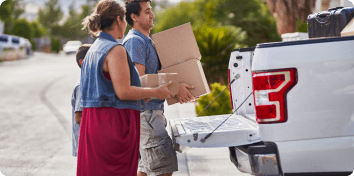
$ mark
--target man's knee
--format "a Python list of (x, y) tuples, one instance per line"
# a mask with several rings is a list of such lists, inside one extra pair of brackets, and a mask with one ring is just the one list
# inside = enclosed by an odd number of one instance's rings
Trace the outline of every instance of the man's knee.
[(147, 174), (142, 172), (138, 171), (137, 176), (147, 176)]

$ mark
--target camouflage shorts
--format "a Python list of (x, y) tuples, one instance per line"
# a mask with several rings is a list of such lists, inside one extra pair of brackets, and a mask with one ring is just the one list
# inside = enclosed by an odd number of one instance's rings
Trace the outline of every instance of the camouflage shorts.
[(170, 173), (174, 172), (178, 170), (178, 166), (176, 153), (173, 147), (171, 138), (169, 137), (167, 132), (165, 128), (166, 126), (166, 120), (164, 116), (162, 111), (158, 110), (149, 110), (141, 113), (141, 127), (140, 148), (140, 152), (141, 158), (138, 170), (145, 173), (149, 175), (158, 175)]

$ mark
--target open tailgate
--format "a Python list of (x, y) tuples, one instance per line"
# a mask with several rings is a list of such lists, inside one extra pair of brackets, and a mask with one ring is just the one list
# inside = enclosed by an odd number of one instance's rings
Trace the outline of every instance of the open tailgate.
[(211, 132), (225, 120), (231, 114), (224, 114), (226, 115), (207, 116), (197, 117), (178, 119), (173, 119), (169, 121), (171, 128), (171, 133), (176, 150), (180, 150), (177, 147), (182, 146), (203, 148), (206, 147), (222, 147), (237, 146), (255, 143), (262, 141), (259, 132), (258, 124), (251, 120), (249, 120), (240, 115), (233, 115), (214, 132), (205, 142), (201, 142), (201, 139)]

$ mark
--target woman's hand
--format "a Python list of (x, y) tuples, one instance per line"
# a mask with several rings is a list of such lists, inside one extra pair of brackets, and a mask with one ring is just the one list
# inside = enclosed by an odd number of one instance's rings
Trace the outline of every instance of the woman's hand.
[(173, 93), (166, 88), (169, 87), (172, 83), (172, 81), (169, 81), (169, 82), (163, 85), (161, 85), (157, 88), (156, 95), (155, 97), (161, 100), (163, 100), (167, 98), (173, 97), (174, 95), (174, 93)]

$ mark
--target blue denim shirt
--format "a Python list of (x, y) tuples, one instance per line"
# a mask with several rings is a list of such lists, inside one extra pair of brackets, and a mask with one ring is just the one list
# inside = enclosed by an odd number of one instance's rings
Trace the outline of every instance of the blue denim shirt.
[[(146, 36), (140, 32), (133, 29), (129, 31), (127, 35), (124, 39), (122, 44), (127, 50), (127, 51), (131, 57), (133, 62), (145, 65), (145, 74), (156, 74), (157, 72), (160, 68), (159, 59), (155, 49), (154, 46), (153, 42), (151, 38)], [(153, 99), (148, 102), (147, 102), (144, 110), (164, 110), (164, 101), (166, 100)]]
[[(96, 40), (92, 45), (88, 51), (82, 64), (81, 73), (81, 83), (80, 81), (81, 89), (81, 103), (84, 108), (91, 107), (112, 107), (120, 109), (126, 109), (143, 110), (144, 100), (128, 101), (124, 100), (120, 100), (116, 95), (111, 81), (105, 78), (103, 71), (103, 67), (104, 61), (109, 51), (115, 46), (120, 44), (109, 34), (104, 32), (101, 32)], [(140, 79), (138, 72), (135, 67), (135, 64), (131, 60), (128, 53), (127, 54), (128, 62), (130, 71), (130, 75), (131, 85), (139, 87), (141, 86)]]
[(76, 157), (77, 156), (79, 132), (80, 128), (80, 125), (76, 123), (75, 118), (75, 112), (81, 111), (84, 109), (79, 105), (81, 104), (80, 91), (80, 78), (76, 83), (73, 91), (71, 100), (72, 108), (72, 155)]

